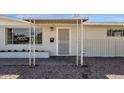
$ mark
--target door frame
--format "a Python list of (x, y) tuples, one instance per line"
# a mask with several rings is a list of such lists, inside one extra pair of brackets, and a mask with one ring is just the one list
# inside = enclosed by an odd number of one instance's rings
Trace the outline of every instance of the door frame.
[[(71, 56), (71, 27), (56, 27), (56, 55), (59, 56)], [(58, 34), (59, 29), (69, 29), (69, 55), (59, 55), (58, 50), (58, 46), (59, 48), (58, 43), (58, 38), (59, 34), (58, 36), (59, 32)]]

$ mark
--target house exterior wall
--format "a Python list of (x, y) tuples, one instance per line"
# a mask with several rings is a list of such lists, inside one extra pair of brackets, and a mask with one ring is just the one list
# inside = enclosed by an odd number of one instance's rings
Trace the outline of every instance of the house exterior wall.
[(104, 26), (98, 25), (99, 26), (91, 25), (93, 26), (84, 25), (83, 41), (83, 51), (85, 51), (85, 52), (84, 56), (95, 57), (100, 57), (98, 56), (103, 57), (123, 57), (124, 55), (124, 37), (107, 37), (107, 29), (124, 29), (124, 27), (122, 26), (106, 26), (108, 25)]
[[(84, 54), (84, 56), (93, 57), (124, 57), (124, 37), (107, 37), (107, 29), (124, 29), (124, 27), (120, 25), (113, 25), (115, 26), (109, 25), (86, 25), (84, 22), (82, 33), (82, 50)], [(36, 44), (36, 50), (41, 50), (48, 51), (50, 52), (50, 56), (57, 56), (57, 28), (61, 27), (62, 28), (67, 27), (71, 29), (71, 55), (69, 56), (76, 56), (77, 54), (77, 26), (76, 24), (66, 23), (39, 23), (35, 26), (38, 27), (42, 28), (43, 38), (42, 44)], [(29, 45), (27, 44), (6, 44), (6, 35), (5, 28), (29, 28), (30, 26), (29, 24), (21, 22), (14, 21), (2, 19), (0, 21), (0, 50), (20, 50), (24, 49), (28, 50), (29, 49)], [(78, 39), (79, 48), (78, 50), (79, 56), (81, 52), (81, 27), (79, 24)], [(54, 42), (52, 43), (50, 42), (50, 38), (54, 38)], [(52, 31), (51, 32), (50, 27), (54, 27), (54, 31)]]
[[(64, 27), (63, 28), (65, 27), (70, 28), (71, 32), (71, 41), (70, 39), (71, 43), (71, 55), (69, 56), (76, 56), (77, 52), (77, 25), (73, 25), (69, 24), (68, 25), (66, 24), (62, 24), (58, 25), (54, 24), (50, 25), (47, 24), (46, 26), (42, 25), (41, 26), (43, 29), (43, 43), (41, 47), (41, 49), (45, 50), (50, 51), (51, 55), (52, 56), (56, 56), (57, 48), (56, 50), (57, 46), (57, 28), (62, 27), (60, 28)], [(79, 40), (79, 55), (80, 53), (80, 40), (81, 42), (80, 37), (80, 32), (81, 34), (80, 25), (79, 27), (79, 38), (78, 36)], [(54, 43), (50, 43), (50, 39), (52, 36), (55, 40)], [(50, 31), (50, 27), (52, 26), (56, 29), (54, 31)]]
[[(98, 26), (94, 25), (90, 25), (92, 26), (86, 25), (84, 25), (84, 29), (83, 36), (84, 39), (106, 39), (110, 38), (111, 40), (111, 37), (107, 37), (107, 29), (124, 29), (124, 26), (115, 26), (117, 25), (113, 26), (109, 26), (105, 25), (107, 26), (96, 25)], [(122, 38), (122, 37), (121, 36), (121, 38)]]
[[(36, 50), (41, 50), (48, 51), (50, 52), (50, 56), (56, 56), (57, 53), (56, 52), (57, 39), (56, 35), (57, 37), (56, 32), (58, 27), (67, 27), (71, 28), (71, 55), (69, 56), (76, 56), (77, 52), (77, 36), (76, 38), (77, 34), (77, 25), (71, 24), (56, 24), (52, 23), (54, 24), (36, 24), (36, 26), (41, 27), (43, 32), (42, 31), (43, 35), (43, 40), (42, 44), (36, 44)], [(24, 24), (19, 22), (19, 23), (15, 21), (13, 22), (11, 22), (7, 20), (3, 21), (5, 20), (1, 21), (0, 22), (1, 26), (0, 27), (0, 50), (18, 50), (27, 49), (27, 50), (29, 49), (29, 45), (27, 44), (6, 44), (5, 29), (5, 28), (9, 27), (8, 28), (14, 27), (15, 29), (16, 27), (19, 28), (17, 27), (22, 28), (26, 28), (30, 27), (29, 24)], [(80, 48), (80, 25), (79, 27), (79, 48)], [(54, 31), (50, 31), (50, 28), (51, 26), (55, 28)], [(54, 41), (52, 44), (50, 41), (51, 36), (53, 39), (54, 37)], [(79, 49), (79, 53), (80, 53), (80, 49)], [(4, 25), (6, 26), (3, 26)]]

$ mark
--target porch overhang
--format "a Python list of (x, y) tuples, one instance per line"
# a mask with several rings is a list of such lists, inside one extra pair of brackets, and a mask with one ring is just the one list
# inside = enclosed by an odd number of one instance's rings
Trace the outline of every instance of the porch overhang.
[(24, 18), (24, 20), (29, 21), (31, 20), (32, 23), (34, 19), (37, 25), (38, 23), (43, 24), (50, 23), (48, 24), (53, 23), (57, 23), (60, 24), (58, 23), (67, 24), (76, 24), (78, 19), (79, 21), (78, 20), (79, 24), (81, 24), (81, 20), (83, 20), (83, 22), (87, 21), (88, 19), (89, 18), (80, 17), (28, 17)]
[[(81, 57), (81, 61), (80, 59), (81, 63), (81, 65), (85, 65), (83, 63), (83, 56), (82, 52), (83, 47), (82, 43), (83, 45), (82, 41), (83, 37), (82, 39), (83, 35), (83, 32), (82, 34), (83, 28), (83, 23), (88, 20), (88, 18), (78, 17), (71, 17), (67, 18), (69, 17), (63, 18), (43, 18), (39, 17), (41, 18), (35, 17), (37, 18), (29, 17), (28, 18), (24, 18), (24, 20), (29, 22), (34, 25), (33, 26), (34, 30), (33, 28), (34, 34), (35, 32), (36, 27), (35, 29), (37, 23), (38, 24), (54, 24), (52, 23), (60, 24), (58, 23), (63, 24), (75, 24), (76, 25), (77, 37), (76, 35), (77, 39), (76, 37), (77, 42), (76, 47), (77, 45), (77, 50), (76, 61), (77, 67), (79, 64), (79, 56)], [(79, 34), (80, 36), (79, 31), (79, 25), (81, 28), (81, 50), (79, 48)], [(34, 44), (33, 42), (34, 48), (34, 57), (33, 64), (35, 67), (35, 35), (34, 37)], [(30, 58), (29, 65), (31, 62), (31, 56)], [(81, 51), (81, 53), (80, 55), (79, 54), (80, 52), (78, 51)], [(31, 33), (31, 28), (30, 31)], [(31, 52), (31, 47), (30, 49)], [(31, 42), (30, 45), (31, 46)]]

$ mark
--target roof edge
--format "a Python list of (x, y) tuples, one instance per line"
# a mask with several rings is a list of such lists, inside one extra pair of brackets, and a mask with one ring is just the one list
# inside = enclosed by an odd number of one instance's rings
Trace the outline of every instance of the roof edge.
[(75, 20), (79, 19), (88, 20), (90, 18), (86, 17), (25, 17), (22, 19), (27, 20)]
[(85, 22), (84, 25), (124, 25), (124, 22)]
[(0, 18), (6, 19), (10, 20), (17, 21), (29, 24), (31, 22), (25, 21), (25, 20), (13, 17), (10, 16), (0, 15)]

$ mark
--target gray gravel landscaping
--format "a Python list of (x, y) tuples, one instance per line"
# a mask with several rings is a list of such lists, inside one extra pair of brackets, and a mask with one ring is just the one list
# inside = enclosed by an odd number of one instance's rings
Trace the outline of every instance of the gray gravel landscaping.
[[(77, 79), (88, 78), (87, 71), (88, 73), (88, 69), (87, 68), (83, 69), (85, 68), (75, 66), (75, 58), (59, 57), (61, 58), (52, 57), (54, 58), (46, 59), (38, 59), (36, 60), (37, 64), (37, 66), (32, 68), (31, 69), (28, 65), (28, 60), (26, 59), (1, 59), (0, 62), (1, 63), (0, 68), (0, 78), (3, 79), (16, 79), (14, 78), (21, 79)], [(17, 60), (18, 62), (18, 63), (16, 62)], [(13, 64), (10, 64), (11, 63)]]
[(7, 79), (5, 78), (9, 79), (7, 78), (14, 79), (12, 78), (25, 79), (76, 79), (87, 78), (85, 75), (84, 77), (82, 76), (83, 74), (81, 73), (85, 72), (84, 69), (77, 67), (73, 65), (68, 66), (64, 65), (58, 66), (53, 66), (43, 65), (41, 66), (41, 65), (34, 68), (30, 68), (27, 66), (0, 66), (0, 78)]
[(96, 79), (124, 79), (124, 58), (122, 57), (108, 58), (99, 58), (95, 57), (97, 58), (84, 58), (84, 62), (88, 65), (89, 73), (89, 77), (87, 78)]
[(75, 66), (75, 58), (73, 57), (53, 57), (49, 59), (38, 59), (36, 60), (37, 64), (38, 65), (34, 68), (30, 68), (28, 65), (28, 59), (0, 59), (0, 79), (88, 79), (107, 79), (109, 78), (114, 79), (123, 79), (124, 77), (124, 58), (84, 58), (84, 63), (88, 65), (88, 68), (84, 68), (80, 66)]

